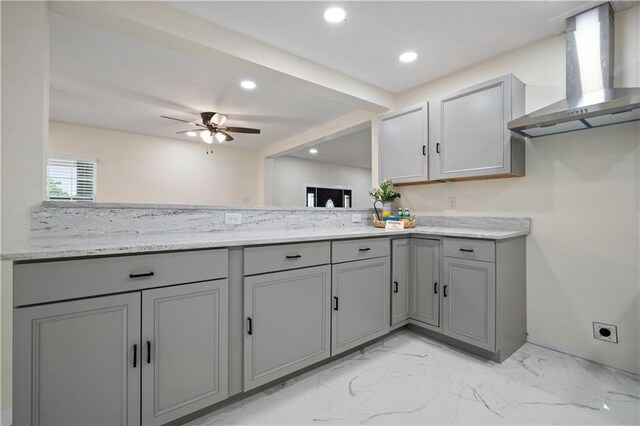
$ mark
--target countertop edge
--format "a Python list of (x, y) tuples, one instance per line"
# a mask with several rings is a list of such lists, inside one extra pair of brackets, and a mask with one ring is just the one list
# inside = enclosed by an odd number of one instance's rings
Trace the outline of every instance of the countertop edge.
[[(253, 246), (273, 244), (294, 243), (316, 241), (336, 240), (392, 236), (415, 235), (439, 237), (452, 237), (497, 240), (495, 241), (525, 236), (531, 232), (527, 229), (503, 231), (494, 230), (466, 229), (457, 229), (450, 228), (438, 230), (437, 228), (425, 229), (416, 228), (392, 231), (373, 229), (360, 233), (339, 232), (317, 235), (281, 235), (272, 237), (240, 238), (217, 241), (189, 242), (141, 242), (128, 245), (123, 242), (120, 246), (96, 244), (92, 246), (89, 242), (84, 249), (78, 246), (39, 249), (35, 247), (27, 248), (13, 252), (4, 253), (0, 255), (1, 260), (19, 262), (47, 260), (63, 260), (73, 258), (144, 254), (159, 252), (182, 251)], [(130, 236), (134, 241), (136, 236)]]

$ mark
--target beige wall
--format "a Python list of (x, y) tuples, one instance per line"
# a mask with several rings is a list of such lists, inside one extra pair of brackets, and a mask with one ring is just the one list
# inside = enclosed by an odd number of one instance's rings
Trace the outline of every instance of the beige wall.
[(243, 205), (256, 204), (257, 155), (255, 151), (239, 149), (216, 144), (211, 146), (215, 152), (212, 156), (205, 153), (211, 147), (199, 141), (190, 142), (81, 126), (64, 123), (52, 122), (50, 126), (48, 152), (49, 158), (97, 159), (97, 202), (159, 203), (180, 204)]
[(298, 158), (283, 156), (274, 159), (272, 181), (272, 195), (273, 205), (280, 206), (306, 206), (305, 190), (307, 186), (352, 189), (352, 202), (354, 208), (367, 208), (371, 206), (371, 202), (368, 193), (371, 188), (371, 170), (363, 168), (315, 161)]
[[(402, 202), (419, 214), (484, 215), (528, 216), (532, 218), (532, 232), (527, 241), (527, 266), (528, 328), (530, 341), (626, 370), (639, 372), (640, 318), (639, 231), (639, 169), (640, 123), (623, 125), (538, 139), (526, 143), (526, 177), (520, 178), (401, 187)], [(429, 99), (511, 72), (527, 84), (527, 113), (564, 97), (564, 34), (511, 52), (399, 95), (399, 106)], [(640, 46), (639, 21), (640, 5), (616, 15), (616, 83), (627, 86), (640, 86), (639, 56)], [(592, 320), (618, 325), (619, 343), (613, 344), (594, 340), (592, 330)], [(447, 210), (447, 197), (457, 197), (457, 211)]]

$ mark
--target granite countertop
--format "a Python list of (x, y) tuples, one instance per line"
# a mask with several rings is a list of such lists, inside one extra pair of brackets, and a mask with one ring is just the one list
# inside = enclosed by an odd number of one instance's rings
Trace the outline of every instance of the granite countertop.
[(243, 246), (282, 243), (342, 239), (366, 237), (407, 235), (411, 234), (501, 240), (530, 234), (528, 228), (503, 230), (490, 229), (451, 227), (419, 226), (414, 229), (391, 231), (364, 226), (357, 227), (266, 230), (185, 233), (145, 234), (137, 235), (127, 234), (32, 239), (28, 244), (10, 248), (1, 254), (1, 259), (19, 261), (140, 253)]

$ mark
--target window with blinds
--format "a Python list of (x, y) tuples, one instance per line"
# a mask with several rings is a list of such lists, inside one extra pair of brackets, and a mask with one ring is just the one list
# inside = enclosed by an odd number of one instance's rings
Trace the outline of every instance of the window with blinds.
[(96, 161), (57, 159), (48, 159), (47, 166), (47, 196), (48, 200), (57, 201), (95, 201), (96, 197)]

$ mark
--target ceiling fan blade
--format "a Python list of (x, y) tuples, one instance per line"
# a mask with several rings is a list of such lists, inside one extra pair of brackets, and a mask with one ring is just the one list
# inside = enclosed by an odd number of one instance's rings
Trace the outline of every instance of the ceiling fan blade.
[(221, 133), (226, 136), (226, 142), (230, 142), (234, 140), (234, 139), (231, 135), (224, 131), (220, 130), (217, 131), (220, 133)]
[(171, 117), (167, 116), (161, 116), (161, 118), (163, 118), (181, 122), (191, 124), (200, 127), (205, 127), (204, 125), (188, 121)]
[(188, 130), (176, 132), (176, 134), (179, 134), (191, 132), (199, 132), (203, 130), (201, 129), (191, 129), (193, 130)]
[(260, 129), (249, 128), (241, 127), (225, 127), (224, 130), (230, 132), (242, 133), (255, 134), (259, 134), (261, 133)]

